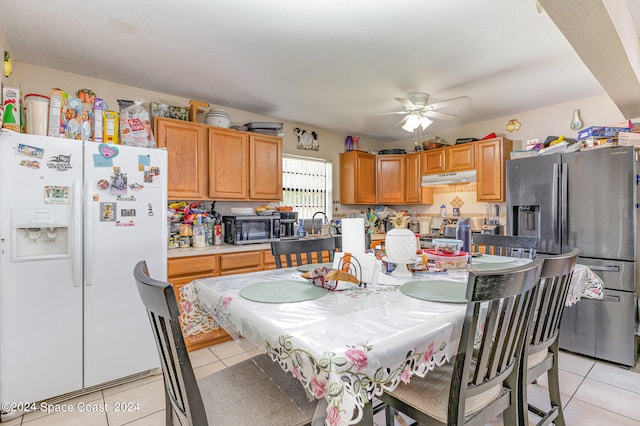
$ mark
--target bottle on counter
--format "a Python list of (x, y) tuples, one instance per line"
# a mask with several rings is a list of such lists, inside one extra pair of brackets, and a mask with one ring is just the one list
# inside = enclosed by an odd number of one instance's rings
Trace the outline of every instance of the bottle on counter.
[(192, 241), (193, 247), (198, 248), (202, 248), (206, 247), (206, 235), (205, 226), (202, 224), (193, 224), (193, 236)]
[(444, 204), (442, 204), (440, 208), (440, 216), (442, 217), (446, 217), (447, 215), (446, 209), (446, 205)]
[(467, 219), (462, 219), (458, 220), (456, 228), (456, 238), (463, 242), (461, 250), (470, 254), (471, 250), (471, 233), (470, 218), (465, 218)]

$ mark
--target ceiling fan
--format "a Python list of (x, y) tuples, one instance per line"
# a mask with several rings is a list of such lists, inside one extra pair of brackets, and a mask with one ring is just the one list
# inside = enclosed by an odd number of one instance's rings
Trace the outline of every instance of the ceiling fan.
[(424, 130), (433, 123), (432, 119), (441, 120), (453, 120), (457, 115), (436, 111), (436, 109), (443, 108), (462, 101), (470, 101), (471, 99), (467, 96), (462, 96), (435, 103), (428, 104), (429, 94), (425, 93), (411, 93), (405, 98), (394, 98), (405, 106), (405, 110), (401, 111), (379, 114), (377, 115), (386, 115), (407, 114), (396, 126), (401, 126), (405, 130), (411, 132), (420, 127)]

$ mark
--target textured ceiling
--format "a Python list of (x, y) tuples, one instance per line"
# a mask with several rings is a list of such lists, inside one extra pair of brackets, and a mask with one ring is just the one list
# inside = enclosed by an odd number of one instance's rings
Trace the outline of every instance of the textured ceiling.
[(534, 0), (406, 0), (397, 2), (370, 0), (243, 0), (195, 0), (184, 2), (150, 0), (97, 2), (82, 0), (0, 2), (0, 28), (4, 31), (15, 60), (91, 76), (105, 80), (221, 105), (350, 134), (364, 135), (384, 141), (411, 138), (410, 134), (395, 126), (402, 115), (370, 116), (404, 109), (394, 98), (413, 92), (428, 92), (433, 102), (466, 95), (472, 99), (440, 111), (459, 115), (453, 122), (436, 121), (427, 131), (427, 135), (450, 128), (605, 93), (603, 88), (547, 14), (538, 12)]

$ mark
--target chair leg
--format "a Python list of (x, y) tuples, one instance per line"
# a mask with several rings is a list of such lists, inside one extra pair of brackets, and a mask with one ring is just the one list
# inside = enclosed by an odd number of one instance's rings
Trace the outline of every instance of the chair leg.
[(165, 415), (166, 421), (166, 426), (173, 426), (173, 407), (170, 400), (169, 395), (166, 388), (166, 381), (165, 383), (165, 405), (166, 417)]
[(527, 345), (524, 345), (523, 354), (521, 358), (523, 360), (518, 364), (517, 396), (516, 400), (517, 410), (517, 425), (528, 425), (528, 414), (527, 391), (528, 382), (527, 375), (527, 365), (526, 358), (528, 353), (527, 349)]
[(387, 405), (385, 408), (385, 418), (386, 426), (394, 426), (395, 422), (394, 417), (394, 409)]
[(553, 363), (548, 372), (548, 386), (551, 406), (552, 408), (557, 408), (557, 416), (554, 420), (555, 426), (565, 426), (563, 414), (562, 403), (559, 388), (558, 354), (558, 340), (550, 347), (550, 351), (553, 353)]

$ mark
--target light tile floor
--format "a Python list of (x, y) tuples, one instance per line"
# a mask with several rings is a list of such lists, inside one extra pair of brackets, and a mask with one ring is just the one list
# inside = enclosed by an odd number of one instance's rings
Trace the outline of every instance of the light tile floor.
[[(640, 425), (640, 367), (630, 370), (608, 363), (565, 352), (560, 354), (560, 381), (566, 424), (583, 426)], [(160, 374), (92, 393), (57, 405), (57, 409), (63, 405), (71, 407), (70, 411), (57, 413), (35, 412), (4, 422), (1, 426), (41, 426), (71, 425), (86, 426), (154, 426), (163, 425), (165, 420), (163, 386)], [(189, 353), (197, 377), (205, 376), (257, 354), (258, 350), (248, 343), (231, 341)], [(546, 377), (529, 387), (529, 395), (533, 403), (543, 408), (548, 407), (546, 396)], [(374, 419), (377, 426), (384, 426), (384, 413), (379, 413)], [(396, 422), (396, 426), (405, 426), (401, 420)], [(500, 425), (499, 419), (491, 424)]]

